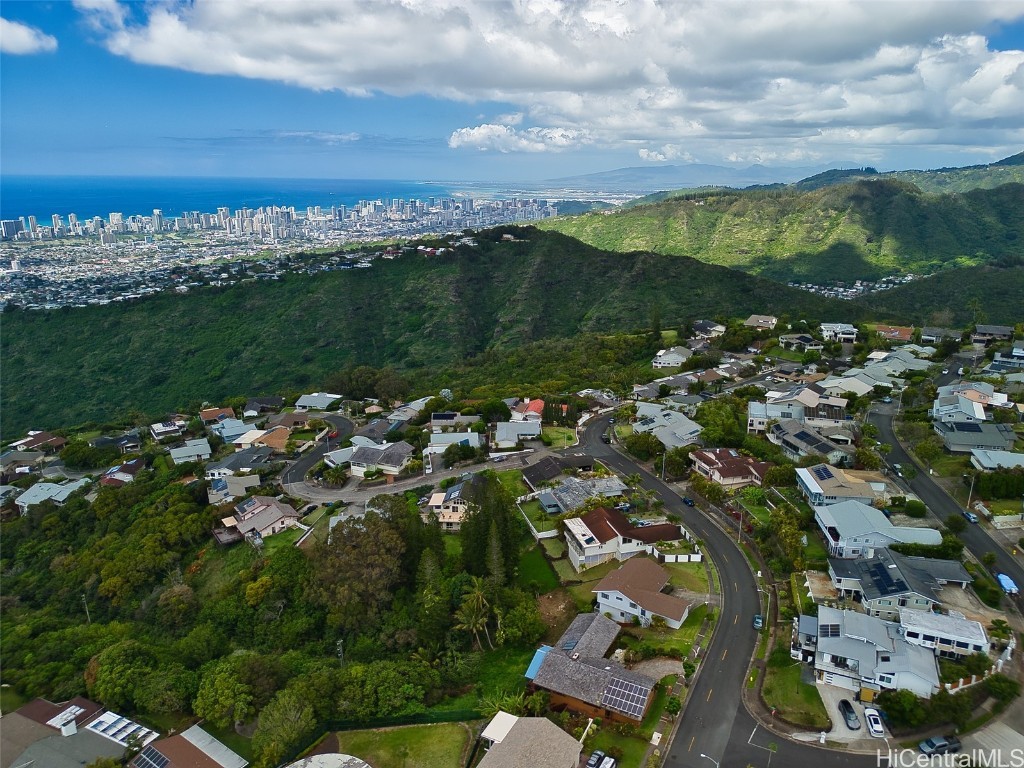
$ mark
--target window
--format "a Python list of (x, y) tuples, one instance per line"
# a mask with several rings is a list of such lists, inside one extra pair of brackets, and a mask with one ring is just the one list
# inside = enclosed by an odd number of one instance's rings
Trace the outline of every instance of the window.
[(901, 607), (905, 607), (907, 604), (907, 600), (904, 598), (900, 598), (898, 601), (898, 605)]
[(890, 662), (891, 658), (890, 655), (881, 655), (880, 657), (880, 661), (883, 662)]
[(638, 607), (636, 603), (631, 601), (629, 603), (629, 607), (634, 609)]
[(957, 648), (968, 649), (970, 648), (970, 644), (966, 642), (958, 641), (957, 640), (955, 644)]
[(604, 600), (608, 600), (610, 596), (609, 595), (608, 593), (600, 593), (600, 598)]
[(928, 634), (924, 634), (922, 639), (926, 642), (935, 642), (936, 638), (933, 636)]
[(919, 639), (920, 635), (918, 632), (914, 631), (908, 631), (906, 634), (908, 638), (917, 639)]
[(888, 675), (880, 674), (878, 677), (879, 682), (885, 684), (892, 684), (893, 680), (892, 676)]

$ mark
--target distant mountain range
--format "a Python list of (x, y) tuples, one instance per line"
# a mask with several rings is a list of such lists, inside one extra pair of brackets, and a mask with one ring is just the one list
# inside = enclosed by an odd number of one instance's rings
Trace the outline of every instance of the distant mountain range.
[(864, 168), (853, 162), (835, 162), (823, 165), (802, 167), (770, 167), (757, 164), (742, 168), (705, 164), (662, 165), (629, 167), (595, 173), (548, 180), (549, 184), (592, 191), (614, 190), (641, 195), (659, 191), (720, 187), (743, 188), (768, 185), (793, 185), (803, 189), (813, 189), (869, 176), (895, 177), (913, 183), (925, 192), (961, 192), (977, 188), (993, 188), (1005, 183), (1024, 182), (1024, 152), (990, 164), (930, 170), (908, 170), (880, 173), (872, 168)]

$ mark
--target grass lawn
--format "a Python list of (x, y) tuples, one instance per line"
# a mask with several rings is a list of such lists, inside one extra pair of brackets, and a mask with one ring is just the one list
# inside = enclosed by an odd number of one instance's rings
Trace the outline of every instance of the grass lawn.
[(295, 432), (290, 435), (290, 440), (294, 441), (297, 444), (310, 441), (315, 439), (317, 433), (313, 430), (301, 430)]
[(632, 434), (634, 428), (629, 424), (616, 424), (614, 427), (614, 431), (616, 436), (620, 441)]
[(537, 585), (539, 594), (544, 594), (553, 590), (559, 586), (559, 580), (540, 548), (534, 546), (522, 553), (519, 562), (518, 582), (522, 586)]
[(192, 583), (197, 596), (201, 600), (217, 599), (222, 591), (237, 580), (240, 571), (249, 567), (257, 555), (247, 542), (241, 541), (223, 549), (211, 544), (206, 547), (206, 557), (202, 560), (199, 570)]
[(535, 499), (530, 501), (522, 503), (520, 507), (539, 533), (556, 529), (558, 524), (554, 516), (545, 512), (538, 501)]
[(654, 698), (641, 725), (641, 734), (649, 741), (655, 731), (668, 699), (668, 694), (677, 679), (677, 675), (669, 675), (662, 679), (657, 686)]
[(450, 558), (460, 558), (462, 553), (462, 542), (459, 536), (454, 534), (442, 536), (444, 544), (446, 555)]
[(753, 504), (741, 501), (741, 504), (749, 514), (762, 524), (768, 524), (770, 517), (769, 509), (765, 506)]
[(502, 647), (492, 651), (488, 650), (482, 656), (477, 688), (481, 696), (497, 692), (513, 692), (525, 689), (526, 680), (524, 674), (535, 653), (536, 648), (514, 648)]
[(556, 560), (566, 555), (567, 549), (564, 539), (560, 538), (553, 538), (551, 539), (542, 539), (541, 544), (549, 557)]
[(1021, 499), (1001, 499), (999, 500), (985, 501), (984, 504), (994, 515), (1007, 516), (1017, 515), (1021, 514), (1023, 509)]
[(342, 732), (337, 733), (340, 752), (360, 758), (376, 768), (462, 768), (463, 753), (471, 734), (459, 723), (437, 724)]
[(931, 467), (937, 475), (945, 477), (959, 477), (967, 471), (970, 467), (970, 457), (951, 455), (942, 455), (931, 463)]
[(499, 480), (516, 498), (526, 495), (530, 492), (529, 489), (523, 480), (521, 471), (517, 470), (504, 470), (496, 473)]
[(666, 563), (662, 566), (670, 573), (669, 582), (672, 586), (700, 593), (709, 591), (709, 584), (706, 567), (702, 561), (695, 563)]
[(13, 688), (8, 686), (0, 687), (0, 714), (7, 714), (17, 709), (25, 703), (26, 699)]
[(803, 357), (803, 353), (792, 350), (787, 350), (780, 346), (776, 345), (764, 351), (763, 354), (767, 357), (795, 362), (802, 362)]
[(561, 581), (564, 584), (579, 580), (580, 576), (575, 570), (568, 559), (561, 559), (553, 562), (553, 566)]
[(766, 666), (766, 676), (762, 690), (764, 699), (768, 706), (776, 708), (779, 714), (790, 722), (816, 730), (829, 729), (830, 721), (816, 687), (802, 682), (801, 677), (802, 663), (790, 658), (787, 643), (774, 648)]
[(813, 531), (806, 532), (808, 543), (805, 549), (805, 555), (808, 563), (827, 560), (828, 554), (822, 542)]
[(550, 439), (552, 447), (559, 448), (575, 445), (577, 441), (576, 433), (573, 429), (565, 427), (553, 426), (546, 426), (542, 428), (542, 435)]
[(664, 648), (676, 648), (680, 650), (684, 657), (689, 653), (706, 616), (707, 606), (701, 604), (693, 607), (682, 626), (677, 630), (667, 628), (658, 630), (650, 627), (643, 628), (633, 627), (628, 630), (631, 635), (635, 635), (639, 642), (648, 642), (657, 647)]
[(292, 528), (264, 539), (264, 553), (269, 556), (273, 552), (284, 547), (294, 545), (297, 540), (304, 534), (303, 530), (296, 528)]
[(588, 741), (588, 750), (601, 750), (607, 753), (609, 747), (619, 747), (622, 751), (622, 757), (617, 764), (623, 768), (642, 768), (642, 763), (649, 741), (639, 737), (627, 737), (617, 733), (610, 726), (603, 726), (596, 735)]

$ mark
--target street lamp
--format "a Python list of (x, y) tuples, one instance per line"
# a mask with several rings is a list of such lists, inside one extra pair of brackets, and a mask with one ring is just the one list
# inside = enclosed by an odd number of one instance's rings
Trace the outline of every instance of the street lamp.
[(763, 592), (766, 596), (767, 601), (766, 618), (766, 622), (770, 620), (770, 607), (771, 597), (770, 592), (766, 589), (759, 586), (758, 589), (759, 592)]
[(720, 768), (720, 766), (719, 761), (718, 761), (713, 758), (712, 758), (704, 753), (700, 753), (700, 757), (708, 759), (716, 765), (716, 768)]

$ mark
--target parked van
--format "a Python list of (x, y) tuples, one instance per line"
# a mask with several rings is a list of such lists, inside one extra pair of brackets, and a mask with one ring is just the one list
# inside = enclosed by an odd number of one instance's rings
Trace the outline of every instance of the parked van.
[(1019, 594), (1019, 589), (1013, 580), (1005, 574), (999, 573), (996, 577), (1003, 591), (1008, 595), (1015, 595)]

